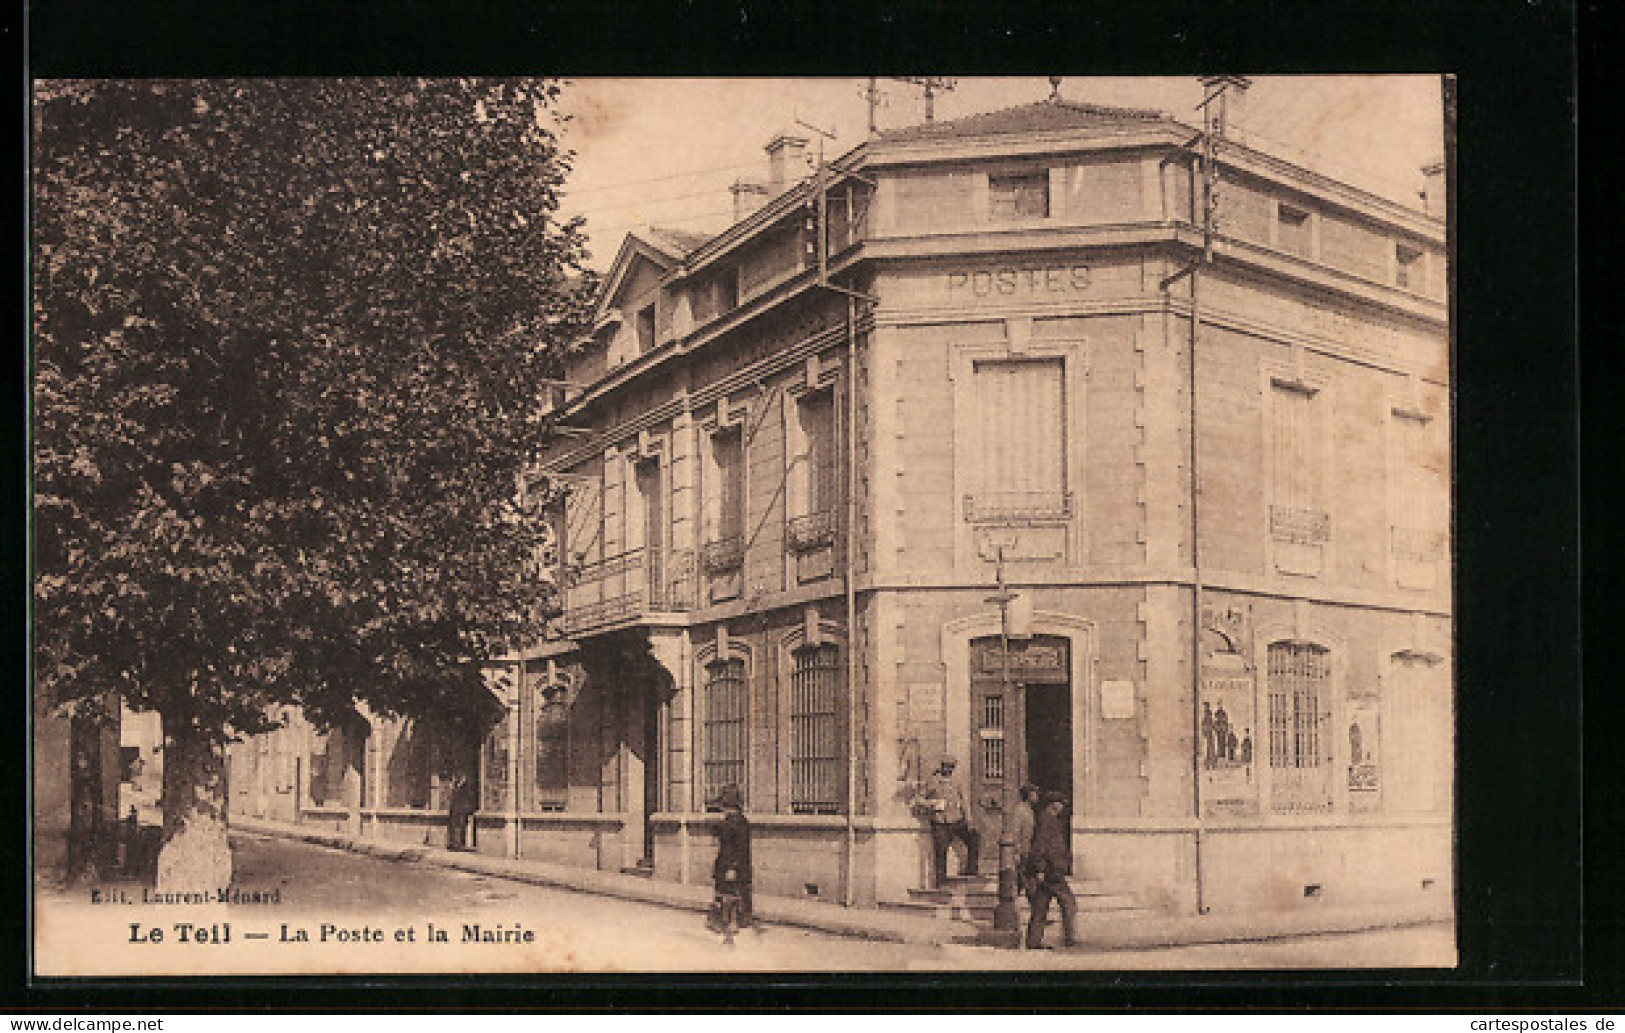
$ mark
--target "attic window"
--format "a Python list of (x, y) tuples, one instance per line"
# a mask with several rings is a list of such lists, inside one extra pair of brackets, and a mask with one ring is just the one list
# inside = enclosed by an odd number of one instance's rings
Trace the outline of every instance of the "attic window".
[(1311, 228), (1309, 211), (1281, 202), (1277, 209), (1277, 244), (1281, 250), (1308, 257), (1311, 251)]
[(1046, 218), (1050, 215), (1049, 176), (1047, 170), (1030, 172), (989, 176), (989, 201), (991, 217), (996, 220), (1012, 220), (1034, 218)]
[(1395, 253), (1395, 282), (1398, 287), (1412, 289), (1421, 289), (1422, 252), (1418, 249), (1402, 244), (1396, 244)]
[(656, 339), (655, 306), (652, 302), (638, 312), (636, 318), (636, 330), (639, 349), (640, 353), (645, 353), (655, 348)]

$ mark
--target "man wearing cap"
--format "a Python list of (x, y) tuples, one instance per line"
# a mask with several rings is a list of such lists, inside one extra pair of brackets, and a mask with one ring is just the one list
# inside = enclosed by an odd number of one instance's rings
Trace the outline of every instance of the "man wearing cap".
[(1076, 900), (1065, 877), (1071, 873), (1072, 861), (1068, 830), (1062, 816), (1066, 801), (1064, 794), (1049, 790), (1041, 796), (1042, 806), (1036, 819), (1029, 864), (1033, 879), (1032, 910), (1027, 933), (1027, 948), (1042, 949), (1051, 898), (1059, 902), (1062, 916), (1063, 942), (1068, 947), (1076, 942)]
[(962, 874), (973, 875), (978, 872), (980, 836), (969, 822), (969, 810), (965, 794), (955, 777), (956, 759), (945, 756), (940, 762), (938, 771), (926, 788), (922, 796), (931, 824), (935, 885), (942, 886), (947, 877), (949, 847), (955, 839), (965, 843), (966, 857)]
[(714, 863), (713, 876), (716, 894), (733, 893), (739, 897), (739, 923), (742, 928), (754, 926), (752, 899), (753, 876), (751, 859), (750, 826), (743, 812), (743, 796), (739, 785), (731, 783), (720, 789), (717, 803), (723, 808), (723, 817), (718, 830), (718, 852)]

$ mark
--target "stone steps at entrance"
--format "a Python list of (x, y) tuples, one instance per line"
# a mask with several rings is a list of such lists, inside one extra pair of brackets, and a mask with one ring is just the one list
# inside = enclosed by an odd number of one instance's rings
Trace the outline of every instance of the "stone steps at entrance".
[[(995, 875), (951, 876), (941, 888), (912, 888), (906, 901), (881, 902), (881, 907), (917, 915), (960, 921), (981, 925), (990, 924), (998, 901), (998, 880)], [(1081, 914), (1109, 912), (1118, 915), (1133, 913), (1152, 914), (1150, 910), (1140, 906), (1132, 895), (1115, 889), (1101, 879), (1075, 878), (1069, 880)], [(1058, 911), (1052, 907), (1052, 913), (1058, 917)]]

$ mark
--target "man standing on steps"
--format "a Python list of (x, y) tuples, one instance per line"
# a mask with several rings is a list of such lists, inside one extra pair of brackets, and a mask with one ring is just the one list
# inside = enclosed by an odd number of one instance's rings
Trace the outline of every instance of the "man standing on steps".
[(1029, 864), (1033, 874), (1032, 911), (1027, 933), (1027, 948), (1042, 949), (1051, 898), (1059, 901), (1062, 917), (1064, 946), (1073, 946), (1076, 941), (1076, 899), (1066, 879), (1072, 869), (1070, 839), (1066, 823), (1061, 817), (1066, 804), (1064, 793), (1049, 791), (1042, 795), (1042, 808), (1037, 816)]
[(964, 791), (955, 777), (956, 761), (953, 757), (945, 757), (940, 761), (937, 773), (925, 789), (922, 800), (927, 810), (931, 826), (934, 884), (939, 887), (946, 883), (950, 844), (957, 839), (965, 844), (966, 854), (962, 875), (976, 875), (979, 868), (979, 833), (969, 823), (969, 809)]

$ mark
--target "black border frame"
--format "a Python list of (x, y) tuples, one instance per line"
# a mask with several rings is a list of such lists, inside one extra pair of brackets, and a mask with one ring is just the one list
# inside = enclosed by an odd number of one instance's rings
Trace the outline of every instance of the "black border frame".
[[(24, 13), (21, 135), (26, 149), (28, 77), (394, 74), (865, 74), (872, 68), (976, 74), (1194, 74), (1198, 72), (1454, 72), (1460, 101), (1453, 228), (1459, 274), (1453, 301), (1458, 448), (1459, 968), (1452, 972), (869, 974), (827, 976), (430, 977), (349, 979), (63, 980), (28, 985), (22, 893), (0, 900), (0, 920), (17, 955), (16, 982), (0, 987), (0, 1008), (55, 1011), (432, 1010), (748, 1011), (787, 1008), (851, 1011), (1074, 1010), (1428, 1011), (1616, 1008), (1621, 1004), (1620, 789), (1597, 771), (1617, 753), (1606, 701), (1592, 694), (1592, 722), (1582, 725), (1580, 591), (1577, 112), (1579, 60), (1600, 50), (1577, 35), (1590, 10), (1558, 2), (1326, 0), (1294, 5), (1236, 0), (1090, 5), (973, 6), (967, 2), (786, 3), (740, 0), (730, 4), (392, 0), (373, 3), (36, 0)], [(5, 857), (27, 857), (21, 819), (30, 801), (22, 751), (3, 751), (5, 782), (17, 788)], [(23, 540), (27, 495), (20, 491), (9, 598), (26, 621)], [(20, 486), (26, 474), (25, 422), (11, 432)], [(15, 397), (25, 397), (26, 361), (12, 363)], [(1596, 448), (1597, 414), (1586, 419), (1590, 448)], [(1582, 755), (1591, 774), (1582, 798)]]

